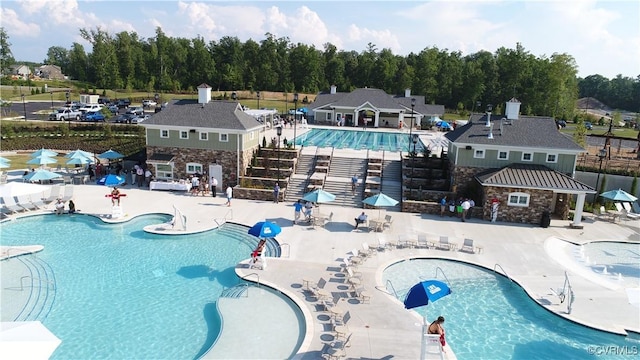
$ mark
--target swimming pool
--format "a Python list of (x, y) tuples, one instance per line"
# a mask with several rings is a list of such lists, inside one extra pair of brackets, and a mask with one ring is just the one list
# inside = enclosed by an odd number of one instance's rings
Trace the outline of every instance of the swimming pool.
[[(560, 357), (568, 359), (590, 358), (594, 354), (589, 352), (607, 346), (628, 347), (630, 356), (634, 354), (633, 346), (638, 350), (638, 343), (628, 341), (622, 336), (594, 330), (568, 321), (547, 311), (532, 300), (520, 286), (499, 275), (482, 268), (453, 261), (439, 260), (415, 259), (394, 264), (383, 271), (383, 279), (385, 283), (389, 280), (397, 292), (398, 297), (402, 302), (410, 287), (421, 281), (435, 278), (436, 268), (440, 267), (450, 282), (452, 294), (426, 306), (416, 309), (423, 317), (426, 313), (428, 321), (432, 321), (438, 316), (444, 316), (447, 339), (458, 359), (551, 359)], [(620, 356), (599, 354), (598, 358), (620, 358)], [(438, 280), (446, 281), (439, 271)]]
[[(214, 342), (220, 332), (220, 317), (215, 310), (217, 301), (223, 291), (240, 283), (234, 268), (239, 260), (247, 258), (258, 240), (247, 234), (247, 227), (226, 223), (220, 229), (191, 235), (167, 236), (144, 233), (142, 227), (167, 221), (169, 216), (146, 215), (121, 224), (106, 224), (94, 217), (79, 215), (61, 217), (49, 215), (19, 219), (0, 225), (2, 245), (42, 244), (46, 248), (35, 256), (50, 265), (49, 278), (55, 277), (55, 288), (50, 288), (47, 302), (36, 311), (23, 312), (18, 320), (39, 320), (63, 341), (53, 355), (52, 359), (193, 359), (203, 354)], [(2, 321), (14, 321), (24, 304), (9, 301), (9, 297), (18, 298), (19, 278), (24, 269), (20, 257), (0, 262), (3, 291)], [(302, 332), (296, 337), (278, 339), (282, 346), (290, 346), (284, 357), (294, 354), (304, 334), (300, 310), (291, 305), (285, 306), (284, 325)]]
[[(298, 136), (295, 141), (296, 145), (343, 148), (376, 150), (395, 151), (407, 152), (414, 149), (408, 133), (400, 133), (350, 130), (326, 129), (313, 128), (310, 131)], [(421, 155), (423, 148), (421, 141), (418, 141), (415, 148), (417, 153)]]

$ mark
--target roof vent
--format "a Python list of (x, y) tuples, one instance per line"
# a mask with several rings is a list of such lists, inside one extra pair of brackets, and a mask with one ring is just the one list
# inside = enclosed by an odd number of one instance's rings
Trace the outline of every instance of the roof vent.
[(487, 137), (488, 139), (492, 139), (494, 138), (492, 130), (493, 128), (493, 124), (490, 124), (489, 127), (489, 133)]

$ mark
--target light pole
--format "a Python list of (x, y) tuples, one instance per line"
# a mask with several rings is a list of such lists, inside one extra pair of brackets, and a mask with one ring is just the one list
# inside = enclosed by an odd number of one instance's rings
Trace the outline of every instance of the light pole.
[(599, 195), (599, 188), (598, 190), (599, 182), (599, 178), (601, 173), (603, 160), (606, 158), (607, 154), (607, 149), (605, 148), (601, 148), (603, 149), (600, 149), (598, 154), (599, 160), (599, 168), (597, 176), (596, 185), (596, 194), (594, 200), (594, 204), (597, 200)]
[(256, 91), (257, 99), (257, 108), (259, 111), (260, 107), (260, 91)]
[(411, 168), (410, 189), (410, 195), (412, 194), (413, 184), (414, 169), (416, 152), (416, 145), (418, 141), (419, 137), (418, 134), (413, 134), (411, 140), (412, 138), (413, 147), (413, 151), (411, 154), (412, 159)]
[(298, 112), (297, 108), (298, 96), (299, 96), (297, 92), (295, 93), (294, 94), (294, 133), (293, 146), (295, 151), (296, 141), (296, 135), (297, 117), (297, 112)]
[(279, 184), (280, 178), (280, 138), (282, 134), (282, 127), (280, 126), (276, 127), (276, 128), (278, 139), (277, 158), (277, 181)]
[(23, 94), (21, 94), (21, 96), (23, 104), (24, 116), (24, 120), (27, 121), (27, 116), (25, 100), (25, 95)]
[[(409, 140), (412, 141), (412, 132), (414, 121), (414, 109), (416, 101), (415, 97), (414, 99), (413, 97), (411, 100), (411, 125), (410, 129)], [(409, 145), (410, 147), (410, 144)]]
[(53, 111), (54, 106), (53, 105), (53, 91), (50, 91), (51, 103), (51, 107)]
[[(69, 105), (70, 105), (69, 98), (70, 100), (70, 92), (68, 89), (65, 93), (66, 100), (66, 104)], [(70, 137), (71, 123), (71, 118), (69, 115), (68, 120), (69, 135)]]

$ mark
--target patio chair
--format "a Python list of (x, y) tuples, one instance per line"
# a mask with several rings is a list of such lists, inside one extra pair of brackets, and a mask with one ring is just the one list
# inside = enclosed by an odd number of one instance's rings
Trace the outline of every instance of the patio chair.
[(9, 196), (5, 197), (3, 197), (4, 208), (5, 208), (12, 213), (17, 213), (25, 211), (27, 211), (27, 209), (16, 203), (13, 197)]
[(428, 243), (426, 234), (418, 234), (417, 241), (417, 247), (423, 248), (421, 247), (428, 248)]
[(393, 221), (392, 216), (390, 215), (386, 215), (384, 219), (383, 226), (383, 228), (387, 228), (391, 229), (391, 228)]
[(64, 185), (64, 194), (61, 201), (66, 202), (72, 199), (73, 197), (74, 192), (74, 188), (73, 185), (69, 186)]
[(465, 238), (462, 246), (460, 250), (463, 251), (467, 251), (471, 253), (475, 253), (475, 249), (473, 241), (473, 239), (471, 239)]
[(342, 341), (338, 340), (329, 344), (326, 344), (322, 355), (323, 359), (332, 360), (337, 360), (348, 357), (346, 353), (345, 348), (350, 346), (350, 341), (352, 334), (349, 334), (346, 339)]
[(369, 247), (368, 243), (364, 242), (362, 245), (363, 251), (368, 255), (366, 256), (370, 256), (375, 253), (376, 249)]
[(378, 250), (380, 251), (384, 251), (388, 248), (391, 249), (391, 245), (385, 240), (387, 239), (383, 237), (385, 236), (379, 236), (378, 239)]
[(356, 278), (361, 279), (362, 277), (362, 273), (356, 271), (351, 268), (347, 268), (347, 274), (349, 278)]
[(447, 236), (440, 236), (440, 240), (437, 246), (438, 249), (442, 249), (451, 250), (452, 247)]
[(17, 199), (17, 204), (23, 207), (28, 210), (36, 210), (39, 208), (34, 204), (33, 204), (29, 198), (19, 196), (15, 199)]
[(622, 213), (627, 219), (635, 220), (640, 219), (640, 214), (637, 214), (629, 212), (625, 209), (624, 210), (623, 208)]
[(37, 207), (38, 209), (42, 209), (46, 207), (48, 205), (42, 200), (44, 199), (37, 199), (39, 198), (34, 199), (33, 196), (30, 196), (28, 200), (29, 200), (31, 204)]
[(617, 202), (613, 204), (615, 205), (617, 211), (622, 212), (624, 209), (623, 205), (621, 203)]
[(56, 185), (51, 187), (50, 193), (48, 197), (43, 200), (46, 205), (55, 201), (59, 198), (61, 193), (62, 187), (61, 185)]
[(348, 310), (343, 316), (339, 318), (337, 317), (333, 319), (333, 324), (334, 330), (336, 334), (336, 339), (342, 338), (346, 338), (347, 334), (350, 332), (348, 327), (347, 324), (350, 319), (350, 313)]

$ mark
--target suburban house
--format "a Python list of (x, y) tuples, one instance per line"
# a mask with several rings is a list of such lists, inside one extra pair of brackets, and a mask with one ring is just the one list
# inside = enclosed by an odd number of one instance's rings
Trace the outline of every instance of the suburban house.
[(330, 93), (319, 93), (313, 103), (308, 106), (313, 114), (313, 119), (316, 124), (324, 123), (335, 124), (344, 117), (344, 126), (359, 127), (390, 127), (394, 128), (409, 127), (413, 124), (417, 128), (422, 124), (422, 120), (444, 115), (444, 105), (431, 105), (425, 104), (425, 96), (411, 96), (411, 91), (406, 88), (404, 96), (393, 96), (380, 89), (368, 88), (360, 88), (348, 93), (337, 92), (336, 86), (331, 86)]
[(524, 223), (540, 223), (543, 213), (547, 211), (565, 219), (568, 216), (570, 195), (577, 195), (576, 212), (572, 226), (579, 226), (586, 194), (596, 193), (594, 189), (574, 179), (578, 154), (586, 151), (570, 138), (559, 132), (553, 117), (519, 116), (520, 102), (513, 98), (506, 103), (505, 115), (492, 115), (490, 110), (484, 114), (473, 114), (468, 123), (445, 135), (450, 140), (448, 154), (451, 182), (458, 188), (450, 190), (475, 199), (477, 206), (483, 206), (483, 218), (490, 219), (492, 215), (492, 202), (497, 203), (497, 219), (501, 221)]
[(235, 185), (239, 175), (243, 175), (251, 159), (253, 152), (259, 145), (261, 132), (265, 126), (253, 117), (245, 113), (241, 105), (234, 101), (211, 101), (211, 87), (202, 83), (198, 88), (198, 99), (176, 100), (169, 103), (165, 108), (142, 123), (146, 130), (146, 143), (147, 163), (151, 165), (156, 178), (160, 180), (184, 179), (193, 174), (206, 174), (217, 177), (220, 186)]
[(31, 72), (30, 68), (26, 65), (16, 64), (18, 65), (12, 65), (11, 68), (11, 75), (19, 77), (23, 79), (28, 79), (31, 74)]
[(61, 70), (60, 66), (54, 65), (44, 65), (36, 68), (36, 73), (40, 78), (45, 79), (52, 79), (61, 80), (65, 79), (65, 77)]

